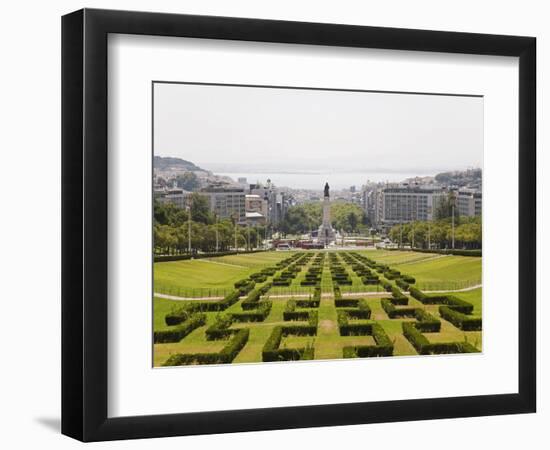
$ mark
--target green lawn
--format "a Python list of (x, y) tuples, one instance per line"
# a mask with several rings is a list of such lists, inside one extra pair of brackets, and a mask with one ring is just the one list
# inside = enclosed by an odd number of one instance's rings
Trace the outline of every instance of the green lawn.
[[(155, 264), (155, 286), (163, 285), (174, 290), (205, 289), (232, 289), (233, 283), (264, 267), (291, 256), (291, 252), (269, 252), (256, 254), (237, 255), (211, 259), (162, 263)], [(402, 272), (415, 276), (420, 283), (470, 280), (476, 278), (481, 279), (481, 258), (454, 256), (436, 257), (430, 255), (407, 252), (361, 251), (368, 257), (386, 263)], [(322, 360), (343, 358), (343, 347), (351, 345), (375, 345), (372, 336), (340, 336), (337, 321), (337, 312), (332, 295), (323, 295), (320, 306), (317, 310), (319, 319), (316, 336), (289, 336), (282, 339), (281, 348), (293, 348), (311, 346), (315, 349), (315, 359)], [(273, 288), (267, 295), (272, 302), (271, 312), (262, 323), (233, 323), (232, 328), (246, 328), (250, 330), (249, 340), (233, 361), (235, 363), (248, 363), (261, 362), (263, 346), (276, 325), (289, 325), (282, 318), (289, 296), (274, 297), (278, 292)], [(216, 321), (219, 312), (208, 312), (207, 324), (194, 330), (179, 342), (154, 344), (154, 365), (158, 366), (165, 362), (171, 355), (179, 353), (198, 353), (219, 352), (228, 341), (207, 341), (204, 333), (207, 327)], [(384, 292), (366, 298), (372, 312), (371, 319), (380, 324), (393, 342), (395, 356), (416, 355), (416, 351), (402, 333), (401, 322), (415, 319), (390, 319), (381, 306), (380, 299), (389, 295)], [(442, 327), (440, 333), (427, 333), (426, 337), (432, 342), (467, 341), (481, 349), (481, 332), (464, 332), (441, 318)], [(154, 297), (154, 330), (164, 330), (172, 328), (165, 324), (164, 318), (166, 314), (190, 301), (177, 301)], [(460, 298), (474, 304), (474, 316), (481, 316), (481, 295), (483, 291), (479, 288), (471, 291), (452, 293)], [(332, 293), (332, 282), (326, 257), (322, 280), (325, 293)], [(422, 308), (439, 318), (438, 305), (423, 305), (413, 298), (409, 298), (409, 305)], [(350, 266), (339, 256), (340, 261), (353, 279), (353, 288), (361, 288), (361, 280), (355, 274)], [(220, 314), (242, 311), (242, 299)], [(299, 290), (299, 283), (308, 269), (305, 265), (294, 282), (292, 287)]]
[(214, 258), (154, 263), (154, 292), (179, 296), (200, 296), (201, 291), (205, 296), (223, 296), (225, 292), (233, 289), (233, 284), (237, 281), (248, 277), (251, 273), (291, 256), (291, 252), (264, 252), (253, 254), (233, 255)]
[(479, 284), (481, 283), (482, 275), (482, 260), (478, 257), (452, 256), (438, 256), (438, 257), (417, 262), (400, 263), (392, 264), (392, 267), (404, 273), (411, 275), (415, 277), (419, 288), (428, 290), (447, 289), (458, 289)]

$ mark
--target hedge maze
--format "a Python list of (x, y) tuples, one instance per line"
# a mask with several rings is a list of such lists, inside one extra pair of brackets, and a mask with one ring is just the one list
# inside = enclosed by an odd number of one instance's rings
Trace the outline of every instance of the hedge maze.
[[(247, 277), (234, 283), (234, 290), (222, 299), (181, 301), (168, 313), (164, 314), (164, 326), (154, 330), (155, 354), (163, 355), (155, 359), (155, 365), (170, 366), (256, 362), (269, 362), (323, 359), (384, 357), (420, 354), (476, 353), (481, 350), (482, 318), (474, 314), (474, 305), (454, 294), (423, 292), (415, 287), (416, 278), (355, 251), (304, 252), (295, 253), (271, 266), (261, 268)], [(279, 286), (303, 286), (310, 293), (293, 296), (277, 295), (273, 288)], [(345, 287), (352, 284), (365, 286), (365, 292), (345, 293)], [(379, 286), (380, 292), (372, 292), (371, 286)], [(329, 284), (332, 291), (321, 289)]]

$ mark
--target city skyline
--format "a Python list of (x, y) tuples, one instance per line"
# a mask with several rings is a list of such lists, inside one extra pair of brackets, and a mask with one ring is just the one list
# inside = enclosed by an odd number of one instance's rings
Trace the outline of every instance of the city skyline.
[[(483, 98), (457, 96), (265, 88), (156, 83), (154, 88), (155, 128), (154, 141), (155, 155), (180, 157), (194, 162), (207, 170), (229, 173), (289, 173), (326, 172), (327, 166), (333, 174), (357, 173), (376, 179), (376, 173), (429, 175), (448, 170), (460, 170), (483, 166)], [(234, 161), (246, 161), (236, 166)]]

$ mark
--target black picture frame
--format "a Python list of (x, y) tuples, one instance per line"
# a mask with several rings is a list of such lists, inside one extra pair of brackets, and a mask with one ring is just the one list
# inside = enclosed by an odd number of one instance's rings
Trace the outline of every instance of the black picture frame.
[[(83, 441), (92, 441), (342, 425), (536, 412), (536, 70), (536, 38), (530, 37), (478, 34), (220, 17), (84, 9), (62, 17), (62, 433)], [(107, 416), (108, 383), (107, 332), (107, 193), (107, 37), (109, 33), (200, 38), (319, 45), (338, 47), (356, 47), (519, 57), (519, 233), (521, 237), (519, 256), (518, 326), (519, 330), (519, 384), (517, 393), (445, 398), (239, 410), (111, 418)]]

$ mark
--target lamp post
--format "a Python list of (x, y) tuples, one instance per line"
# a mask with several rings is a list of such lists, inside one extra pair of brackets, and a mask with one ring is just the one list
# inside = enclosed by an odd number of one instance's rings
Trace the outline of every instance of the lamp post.
[(414, 240), (415, 236), (414, 229), (414, 222), (415, 221), (411, 222), (411, 231), (412, 235), (411, 240), (411, 251), (414, 247)]
[(428, 226), (428, 249), (431, 249), (431, 224), (429, 221)]
[(187, 211), (188, 209), (188, 252), (191, 256), (192, 251), (191, 244), (191, 222), (192, 218), (191, 215), (192, 201), (191, 197), (189, 197)]
[(216, 246), (215, 249), (216, 249), (216, 253), (219, 252), (219, 236), (218, 223), (219, 221), (218, 216), (219, 215), (215, 214), (215, 220), (216, 218), (215, 227)]
[(453, 250), (455, 247), (455, 196), (453, 191), (451, 194), (451, 213), (452, 233), (452, 237), (451, 235), (452, 241), (451, 246)]
[(235, 213), (233, 216), (234, 222), (234, 247), (236, 252), (238, 253), (237, 240), (237, 223), (238, 217)]

